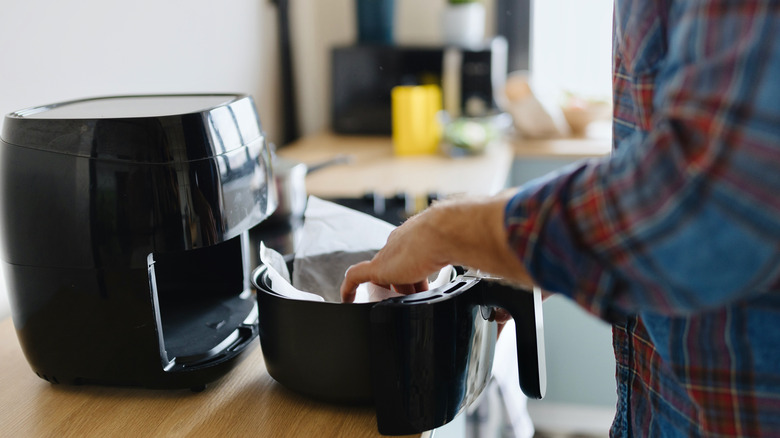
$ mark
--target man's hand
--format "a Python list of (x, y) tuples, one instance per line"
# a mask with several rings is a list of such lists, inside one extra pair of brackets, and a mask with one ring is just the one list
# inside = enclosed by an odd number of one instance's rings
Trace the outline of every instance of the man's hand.
[(357, 285), (368, 282), (391, 287), (401, 293), (412, 293), (428, 289), (426, 278), (448, 264), (471, 267), (523, 284), (531, 284), (530, 278), (521, 262), (509, 246), (504, 223), (504, 209), (512, 194), (508, 192), (498, 196), (476, 200), (471, 199), (451, 200), (436, 203), (431, 207), (410, 219), (391, 233), (384, 248), (378, 252), (372, 260), (354, 265), (347, 272), (341, 288), (342, 302), (353, 302)]
[(442, 247), (442, 239), (426, 217), (431, 214), (427, 211), (410, 219), (391, 233), (385, 246), (371, 261), (361, 262), (349, 268), (341, 287), (342, 302), (353, 302), (356, 288), (362, 283), (371, 282), (404, 294), (408, 294), (428, 290), (427, 277), (446, 265), (446, 249)]

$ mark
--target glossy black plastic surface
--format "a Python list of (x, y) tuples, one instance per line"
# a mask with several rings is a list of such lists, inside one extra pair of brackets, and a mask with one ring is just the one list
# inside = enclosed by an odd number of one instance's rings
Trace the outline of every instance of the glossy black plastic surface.
[(257, 288), (259, 337), (267, 370), (272, 377), (289, 389), (319, 400), (331, 402), (354, 404), (367, 404), (373, 402), (373, 395), (369, 349), (370, 343), (370, 325), (369, 312), (374, 303), (362, 303), (345, 305), (338, 303), (303, 301), (289, 299), (274, 293), (269, 279), (264, 275), (266, 268), (262, 266), (253, 273), (253, 284)]
[(378, 429), (384, 435), (402, 435), (431, 430), (449, 423), (479, 396), (490, 378), (496, 338), (496, 322), (488, 322), (492, 315), (491, 306), (503, 307), (516, 320), (517, 356), (522, 391), (531, 398), (543, 398), (546, 384), (543, 353), (543, 339), (537, 335), (542, 328), (541, 312), (536, 312), (534, 296), (531, 292), (517, 289), (487, 279), (461, 275), (448, 285), (420, 294), (382, 301), (371, 309), (373, 376)]
[(139, 163), (178, 163), (214, 157), (245, 146), (263, 138), (263, 134), (251, 96), (225, 94), (113, 96), (70, 101), (20, 110), (6, 115), (2, 131), (2, 139), (7, 144), (88, 158)]
[(543, 396), (543, 370), (537, 369), (540, 363), (536, 346), (528, 344), (527, 339), (537, 340), (536, 333), (542, 322), (536, 318), (532, 295), (526, 291), (515, 290), (497, 293), (495, 288), (507, 288), (490, 281), (461, 275), (449, 284), (425, 293), (374, 303), (345, 304), (291, 300), (275, 294), (262, 265), (253, 274), (259, 308), (259, 337), (269, 374), (284, 386), (311, 397), (332, 402), (373, 403), (376, 407), (379, 432), (388, 435), (410, 434), (434, 429), (449, 422), (479, 396), (490, 378), (497, 328), (496, 323), (489, 320), (493, 304), (507, 308), (518, 321), (517, 337), (524, 342), (518, 347), (518, 362), (521, 367), (521, 388), (533, 398)]
[(121, 384), (166, 388), (199, 386), (224, 374), (240, 351), (256, 336), (256, 306), (249, 287), (248, 231), (268, 216), (275, 206), (267, 149), (251, 97), (238, 95), (178, 95), (170, 96), (123, 96), (82, 100), (19, 111), (6, 116), (0, 143), (0, 227), (4, 267), (14, 323), (27, 359), (38, 375), (55, 382)]
[(374, 384), (378, 431), (387, 435), (401, 435), (431, 430), (446, 424), (466, 408), (480, 395), (490, 378), (497, 331), (496, 323), (487, 321), (474, 294), (479, 292), (479, 281), (472, 279), (463, 282), (460, 277), (447, 289), (434, 291), (415, 296), (408, 301), (390, 300), (377, 304), (371, 313), (372, 331), (372, 365), (375, 369)]

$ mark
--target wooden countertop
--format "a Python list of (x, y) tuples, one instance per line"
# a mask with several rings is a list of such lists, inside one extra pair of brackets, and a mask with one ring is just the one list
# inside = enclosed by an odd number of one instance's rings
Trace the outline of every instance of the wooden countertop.
[(371, 192), (377, 192), (387, 196), (403, 193), (418, 195), (433, 193), (446, 195), (455, 194), (483, 195), (496, 193), (504, 188), (514, 158), (583, 158), (604, 155), (610, 151), (609, 135), (602, 132), (591, 134), (584, 138), (569, 138), (549, 140), (524, 140), (518, 139), (496, 142), (484, 154), (454, 158), (442, 155), (398, 156), (393, 154), (391, 137), (339, 136), (328, 132), (306, 137), (278, 150), (278, 155), (313, 165), (343, 153), (353, 158), (350, 163), (336, 165), (315, 171), (307, 176), (306, 183), (309, 194), (322, 197), (355, 197)]
[(611, 121), (598, 121), (591, 124), (583, 135), (579, 137), (571, 137), (552, 139), (521, 139), (517, 138), (511, 141), (515, 158), (559, 158), (576, 159), (602, 156), (610, 153), (612, 147), (611, 134)]
[(266, 372), (259, 342), (244, 354), (238, 366), (225, 376), (199, 393), (183, 390), (172, 391), (106, 387), (53, 385), (37, 377), (26, 363), (10, 317), (0, 323), (0, 435), (17, 438), (32, 437), (102, 437), (128, 436), (147, 437), (186, 437), (267, 436), (371, 437), (380, 436), (376, 429), (375, 413), (371, 407), (352, 407), (319, 403), (290, 392), (274, 381)]
[(503, 188), (510, 168), (513, 153), (510, 145), (505, 143), (495, 145), (481, 155), (455, 158), (438, 155), (398, 156), (393, 155), (392, 141), (390, 137), (367, 137), (337, 136), (327, 132), (302, 139), (278, 150), (279, 156), (305, 162), (308, 166), (344, 153), (353, 159), (350, 163), (337, 165), (316, 171), (306, 176), (308, 194), (324, 197), (355, 197), (371, 192), (377, 192), (387, 196), (403, 193), (421, 195), (430, 193), (449, 194), (457, 193), (476, 194), (496, 193)]

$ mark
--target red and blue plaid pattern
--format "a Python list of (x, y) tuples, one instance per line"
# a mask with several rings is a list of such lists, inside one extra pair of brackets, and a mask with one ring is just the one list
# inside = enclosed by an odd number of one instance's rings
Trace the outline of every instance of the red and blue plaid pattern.
[(780, 0), (616, 0), (614, 24), (614, 152), (610, 157), (579, 163), (524, 186), (507, 206), (506, 221), (511, 243), (538, 283), (546, 289), (565, 294), (597, 316), (614, 323), (614, 345), (617, 362), (618, 410), (612, 430), (612, 436), (780, 436)]

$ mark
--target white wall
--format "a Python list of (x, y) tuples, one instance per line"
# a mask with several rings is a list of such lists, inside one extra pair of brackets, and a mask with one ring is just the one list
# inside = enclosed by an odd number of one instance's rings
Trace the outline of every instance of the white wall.
[[(277, 107), (278, 92), (275, 9), (269, 0), (139, 0), (120, 2), (108, 0), (0, 0), (0, 114), (4, 115), (18, 109), (70, 99), (103, 95), (131, 93), (236, 92), (251, 93), (255, 98), (264, 128), (271, 139), (275, 138), (280, 122)], [(5, 294), (0, 292), (0, 317), (8, 314)]]
[(278, 116), (275, 108), (276, 92), (275, 10), (268, 1), (244, 0), (209, 1), (205, 0), (138, 0), (130, 2), (91, 0), (58, 1), (54, 0), (0, 0), (0, 53), (3, 59), (0, 74), (0, 110), (4, 114), (15, 109), (67, 99), (109, 94), (172, 92), (249, 92), (257, 99), (262, 121), (270, 132), (275, 132)]

